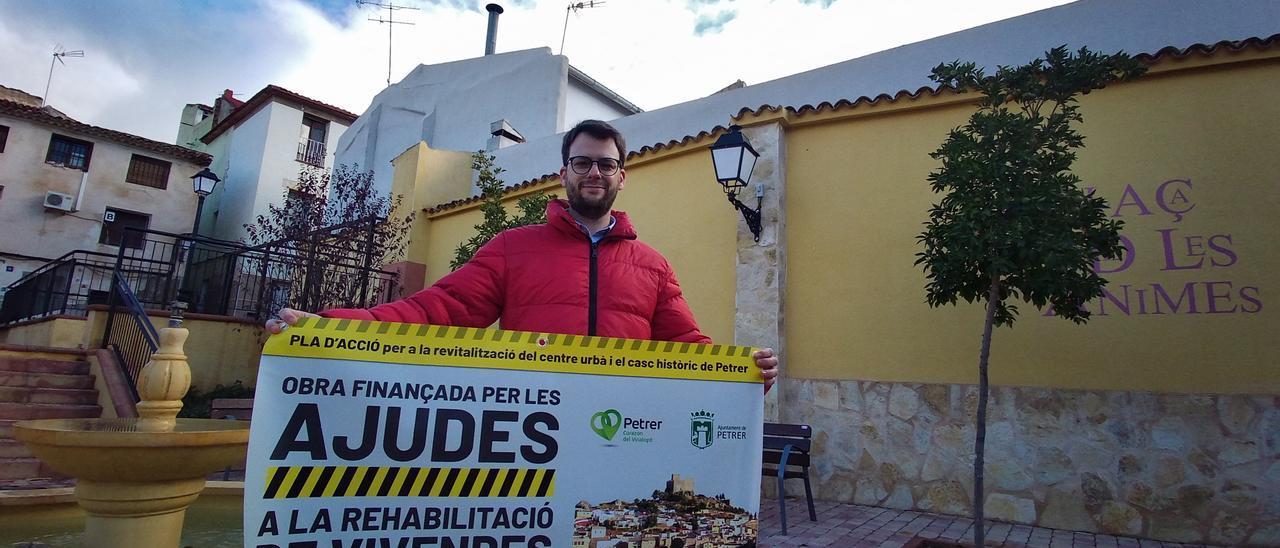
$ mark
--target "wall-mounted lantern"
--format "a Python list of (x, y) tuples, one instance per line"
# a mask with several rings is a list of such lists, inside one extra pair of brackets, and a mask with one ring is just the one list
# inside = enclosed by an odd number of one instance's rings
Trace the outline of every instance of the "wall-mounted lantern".
[(213, 192), (215, 186), (220, 180), (217, 175), (206, 167), (191, 177), (193, 184), (193, 190), (198, 196), (198, 205), (195, 219), (192, 231), (192, 235), (198, 235), (199, 225), (205, 198)]
[(717, 179), (732, 205), (741, 212), (756, 241), (759, 241), (761, 230), (761, 212), (763, 197), (763, 184), (758, 184), (756, 188), (757, 206), (754, 210), (737, 199), (738, 193), (749, 184), (753, 169), (759, 155), (741, 133), (741, 126), (733, 125), (728, 132), (721, 136), (711, 147), (714, 167)]

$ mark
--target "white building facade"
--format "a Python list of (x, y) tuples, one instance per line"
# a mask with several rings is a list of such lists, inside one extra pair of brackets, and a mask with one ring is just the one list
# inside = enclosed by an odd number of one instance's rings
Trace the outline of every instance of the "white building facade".
[(39, 107), (39, 98), (8, 88), (0, 88), (7, 93), (0, 95), (0, 235), (0, 287), (7, 286), (49, 262), (75, 250), (114, 255), (123, 247), (141, 246), (138, 236), (126, 237), (126, 226), (179, 234), (191, 231), (197, 206), (197, 195), (193, 191), (191, 177), (212, 161), (208, 154), (118, 131), (81, 123), (49, 107)]
[(201, 234), (225, 240), (242, 240), (245, 235), (244, 225), (253, 224), (258, 216), (268, 214), (270, 204), (282, 205), (288, 192), (296, 186), (301, 171), (311, 169), (331, 170), (335, 165), (334, 145), (356, 119), (355, 114), (271, 84), (244, 102), (233, 99), (229, 90), (211, 107), (190, 103), (184, 110), (177, 138), (178, 144), (188, 144), (213, 156), (211, 169), (222, 180), (206, 203), (201, 225)]
[[(357, 164), (374, 172), (375, 187), (384, 194), (391, 189), (392, 174), (391, 161), (410, 147), (424, 141), (431, 149), (473, 152), (479, 150), (493, 150), (528, 140), (559, 134), (584, 119), (612, 120), (641, 112), (638, 107), (570, 65), (566, 56), (552, 54), (550, 48), (535, 48), (433, 65), (420, 65), (400, 81), (383, 90), (337, 144), (337, 161), (342, 164)], [(494, 134), (504, 128), (500, 137)]]

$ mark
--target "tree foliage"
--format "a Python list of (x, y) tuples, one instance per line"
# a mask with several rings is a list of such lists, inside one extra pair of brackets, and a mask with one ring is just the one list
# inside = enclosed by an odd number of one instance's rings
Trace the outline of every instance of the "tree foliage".
[(1073, 55), (1063, 46), (1046, 52), (1046, 57), (1018, 67), (1001, 67), (989, 78), (972, 63), (953, 62), (934, 67), (931, 77), (935, 82), (964, 91), (974, 88), (984, 96), (967, 124), (953, 130), (932, 157), (943, 165), (927, 177), (933, 190), (944, 195), (930, 210), (925, 230), (917, 239), (925, 246), (915, 262), (927, 272), (927, 302), (932, 306), (985, 300), (993, 283), (998, 287), (994, 318), (996, 325), (1012, 325), (1018, 310), (1007, 299), (1020, 299), (1041, 308), (1050, 304), (1059, 316), (1080, 323), (1089, 317), (1083, 303), (1100, 296), (1106, 282), (1092, 267), (1098, 258), (1118, 259), (1123, 250), (1119, 238), (1120, 222), (1106, 218), (1106, 200), (1082, 191), (1080, 178), (1069, 170), (1084, 139), (1071, 125), (1082, 121), (1076, 96), (1141, 75), (1145, 68), (1123, 52), (1105, 56), (1082, 48)]
[(533, 194), (521, 197), (517, 201), (518, 215), (510, 216), (503, 204), (505, 182), (498, 176), (506, 170), (494, 164), (494, 157), (478, 150), (472, 157), (472, 168), (477, 174), (477, 184), (482, 200), (481, 210), (483, 215), (483, 221), (475, 226), (476, 234), (456, 248), (454, 259), (450, 262), (451, 269), (456, 270), (468, 262), (481, 247), (502, 231), (521, 226), (546, 222), (545, 208), (547, 204), (555, 195)]
[(979, 361), (979, 396), (975, 434), (974, 487), (975, 546), (984, 544), (983, 491), (985, 429), (988, 394), (988, 363), (993, 326), (1012, 326), (1018, 311), (1010, 299), (1019, 299), (1040, 308), (1051, 306), (1058, 316), (1082, 324), (1090, 318), (1085, 303), (1101, 296), (1106, 281), (1093, 268), (1098, 258), (1118, 259), (1123, 251), (1119, 235), (1122, 223), (1107, 218), (1107, 201), (1081, 189), (1081, 179), (1069, 170), (1085, 140), (1071, 125), (1083, 122), (1076, 96), (1142, 75), (1146, 68), (1123, 52), (1105, 56), (1082, 48), (1073, 54), (1063, 46), (1047, 51), (1045, 57), (1017, 67), (1000, 67), (990, 78), (973, 63), (940, 64), (932, 70), (931, 79), (962, 92), (976, 90), (984, 96), (966, 124), (953, 130), (932, 157), (943, 165), (927, 177), (933, 191), (943, 196), (931, 209), (919, 241), (924, 247), (915, 262), (926, 271), (926, 301), (931, 307), (984, 300), (986, 309)]
[(307, 167), (301, 168), (296, 185), (285, 189), (281, 204), (268, 204), (268, 214), (258, 216), (254, 223), (244, 225), (247, 233), (246, 242), (250, 245), (260, 245), (275, 241), (290, 240), (299, 241), (317, 231), (370, 218), (383, 219), (374, 228), (375, 262), (380, 265), (400, 260), (408, 241), (408, 229), (414, 217), (412, 212), (398, 218), (391, 218), (402, 202), (403, 196), (384, 196), (375, 190), (372, 171), (360, 171), (358, 165), (348, 166), (344, 164), (329, 170)]
[(302, 167), (296, 186), (284, 190), (284, 198), (280, 204), (269, 204), (267, 215), (259, 215), (254, 224), (246, 224), (246, 244), (264, 247), (273, 262), (269, 270), (277, 287), (262, 293), (269, 311), (284, 305), (317, 308), (340, 306), (369, 306), (392, 296), (389, 289), (380, 285), (374, 270), (403, 259), (413, 212), (394, 217), (404, 197), (383, 195), (374, 189), (373, 171), (360, 171), (359, 166), (338, 165), (333, 171), (308, 167)]

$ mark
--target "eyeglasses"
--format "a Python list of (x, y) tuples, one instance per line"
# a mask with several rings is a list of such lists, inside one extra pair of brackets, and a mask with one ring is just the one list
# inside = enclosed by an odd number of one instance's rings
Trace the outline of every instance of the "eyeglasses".
[(589, 173), (593, 164), (597, 166), (601, 175), (610, 176), (618, 172), (621, 167), (621, 161), (611, 158), (606, 158), (594, 159), (584, 156), (577, 156), (569, 158), (568, 166), (576, 173), (582, 175)]

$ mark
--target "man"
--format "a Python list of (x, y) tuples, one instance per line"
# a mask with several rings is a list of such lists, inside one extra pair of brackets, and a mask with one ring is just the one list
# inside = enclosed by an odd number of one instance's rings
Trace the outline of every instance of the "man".
[[(468, 263), (430, 287), (407, 298), (368, 309), (333, 309), (319, 314), (326, 317), (486, 328), (500, 318), (502, 329), (709, 344), (712, 340), (699, 330), (669, 263), (655, 250), (639, 241), (626, 213), (611, 210), (618, 192), (624, 188), (626, 173), (622, 165), (626, 156), (625, 139), (615, 128), (599, 120), (585, 120), (564, 135), (560, 176), (568, 200), (552, 200), (547, 207), (547, 223), (516, 228), (500, 233), (482, 247)], [(753, 356), (769, 391), (777, 374), (777, 359), (769, 348), (757, 351)], [(308, 313), (285, 308), (265, 326), (272, 333), (279, 333)]]

